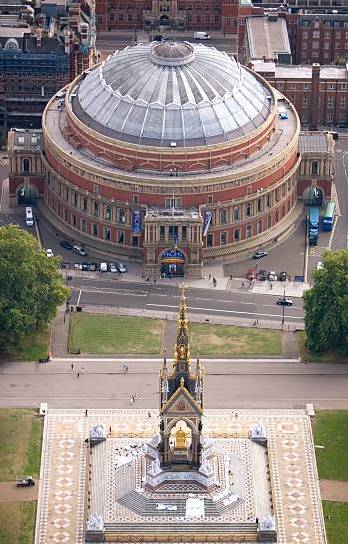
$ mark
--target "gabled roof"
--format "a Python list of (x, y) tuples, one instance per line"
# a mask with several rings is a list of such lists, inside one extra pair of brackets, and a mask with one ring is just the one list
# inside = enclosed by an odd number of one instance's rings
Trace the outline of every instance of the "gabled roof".
[[(189, 392), (184, 385), (180, 385), (169, 399), (165, 405), (161, 408), (160, 414), (167, 413), (175, 404), (181, 397), (188, 402), (194, 412), (201, 414), (203, 413), (203, 411)], [(188, 410), (183, 410), (183, 416), (189, 414)], [(180, 412), (182, 410), (177, 410)]]

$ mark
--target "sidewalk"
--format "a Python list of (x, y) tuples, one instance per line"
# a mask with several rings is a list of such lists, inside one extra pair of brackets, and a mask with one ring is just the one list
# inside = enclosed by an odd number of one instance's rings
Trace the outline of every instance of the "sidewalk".
[(68, 356), (67, 346), (68, 340), (69, 326), (70, 318), (70, 314), (65, 312), (66, 307), (65, 304), (59, 308), (57, 316), (54, 319), (52, 325), (52, 329), (50, 345), (50, 352), (53, 357), (64, 357)]
[(306, 290), (310, 289), (310, 285), (308, 283), (292, 282), (281, 282), (277, 281), (273, 282), (265, 281), (257, 281), (251, 286), (250, 291), (254, 293), (261, 294), (270, 294), (279, 296), (294, 297), (302, 298), (303, 294)]

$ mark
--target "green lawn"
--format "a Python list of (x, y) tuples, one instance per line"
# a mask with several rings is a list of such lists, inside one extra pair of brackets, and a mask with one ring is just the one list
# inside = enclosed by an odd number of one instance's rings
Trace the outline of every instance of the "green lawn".
[(36, 361), (41, 358), (45, 358), (49, 350), (49, 343), (50, 329), (42, 332), (36, 332), (29, 335), (23, 340), (16, 350), (11, 352), (3, 355), (8, 359), (19, 361)]
[(40, 468), (41, 445), (43, 424), (41, 419), (39, 419), (33, 410), (11, 409), (0, 409), (0, 481), (9, 481), (14, 479), (18, 476), (28, 474), (38, 477)]
[(322, 353), (312, 352), (308, 350), (305, 346), (306, 336), (305, 331), (299, 331), (297, 334), (299, 349), (302, 361), (306, 363), (316, 362), (333, 363), (348, 363), (348, 357), (343, 354), (339, 352), (328, 352)]
[(201, 356), (254, 357), (280, 355), (282, 351), (281, 340), (281, 332), (277, 330), (256, 329), (230, 326), (192, 323), (189, 324), (190, 334), (191, 355), (196, 355), (198, 349)]
[(69, 349), (70, 353), (74, 353), (78, 352), (92, 354), (150, 354), (159, 355), (165, 326), (165, 322), (157, 319), (140, 318), (132, 317), (118, 317), (93, 314), (74, 314), (70, 322), (69, 341)]
[(323, 505), (325, 520), (325, 525), (329, 544), (347, 544), (348, 540), (348, 503), (325, 501), (323, 501)]
[(33, 544), (34, 540), (35, 521), (36, 511), (36, 502), (32, 502), (20, 503), (13, 502), (9, 503), (0, 503), (0, 544)]
[(319, 475), (320, 479), (331, 479), (335, 480), (348, 481), (348, 435), (347, 431), (348, 425), (348, 411), (317, 411), (314, 426), (314, 444), (324, 446), (324, 450), (316, 448), (316, 453)]

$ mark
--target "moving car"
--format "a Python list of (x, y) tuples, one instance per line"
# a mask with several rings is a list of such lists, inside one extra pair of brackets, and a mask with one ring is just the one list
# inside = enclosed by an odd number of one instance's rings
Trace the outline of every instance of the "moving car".
[(74, 245), (72, 249), (75, 254), (82, 256), (87, 256), (88, 254), (84, 249), (84, 248), (78, 245)]
[(26, 207), (25, 210), (25, 218), (26, 226), (31, 227), (35, 226), (34, 225), (34, 221), (32, 208), (30, 207)]
[(61, 240), (60, 242), (60, 246), (67, 250), (71, 250), (73, 249), (73, 245), (69, 243), (69, 242), (65, 240)]
[(290, 299), (283, 297), (282, 297), (278, 299), (277, 302), (278, 305), (287, 306), (291, 306), (293, 305), (293, 301)]
[(266, 251), (260, 251), (256, 252), (253, 256), (253, 259), (259, 259), (268, 255), (268, 252)]
[(54, 255), (53, 251), (51, 250), (53, 249), (46, 249), (46, 253), (47, 257), (53, 257)]
[(30, 487), (35, 485), (35, 481), (32, 476), (26, 476), (24, 477), (20, 477), (16, 479), (16, 483), (17, 487)]
[(127, 272), (127, 267), (122, 263), (115, 263), (120, 273), (124, 273)]
[(281, 271), (278, 276), (278, 280), (281, 281), (286, 281), (287, 279), (287, 272), (283, 271)]
[(204, 40), (208, 40), (212, 37), (206, 32), (201, 31), (198, 31), (194, 32), (194, 39)]

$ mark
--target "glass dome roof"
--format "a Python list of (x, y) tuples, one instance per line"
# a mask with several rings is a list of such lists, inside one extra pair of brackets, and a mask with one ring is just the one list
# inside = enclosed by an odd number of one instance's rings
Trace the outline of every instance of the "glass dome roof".
[(96, 69), (89, 72), (79, 86), (73, 105), (74, 113), (86, 124), (95, 130), (112, 138), (142, 145), (187, 147), (225, 142), (252, 132), (266, 120), (273, 105), (269, 99), (270, 90), (252, 74), (227, 54), (203, 45), (194, 45), (187, 42), (155, 42), (127, 48), (112, 55)]

